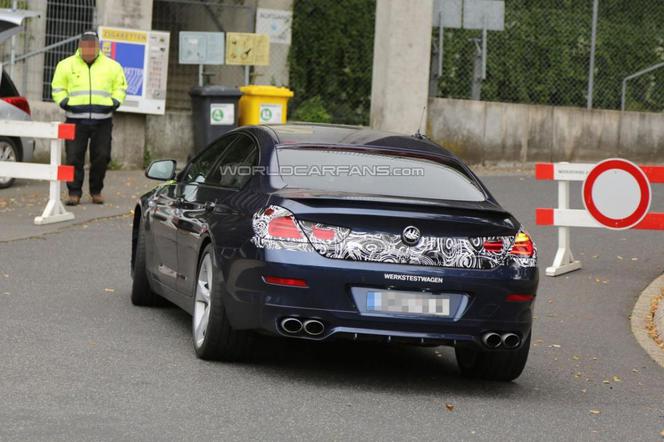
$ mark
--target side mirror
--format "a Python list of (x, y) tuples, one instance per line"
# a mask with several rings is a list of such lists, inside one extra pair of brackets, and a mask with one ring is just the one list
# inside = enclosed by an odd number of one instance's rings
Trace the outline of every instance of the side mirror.
[(150, 163), (145, 172), (145, 176), (150, 179), (158, 180), (162, 181), (166, 181), (174, 179), (175, 175), (176, 167), (176, 160), (158, 160)]

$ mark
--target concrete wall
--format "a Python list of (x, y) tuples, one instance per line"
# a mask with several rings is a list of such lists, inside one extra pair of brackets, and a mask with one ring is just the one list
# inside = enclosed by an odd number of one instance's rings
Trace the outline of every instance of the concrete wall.
[[(32, 115), (32, 119), (35, 121), (51, 122), (56, 121), (65, 121), (65, 112), (54, 103), (50, 102), (36, 101), (31, 101), (30, 104)], [(34, 158), (33, 161), (46, 163), (50, 161), (50, 149), (48, 140), (44, 140), (36, 139)]]
[(431, 138), (470, 162), (477, 163), (504, 161), (515, 162), (554, 161), (595, 161), (611, 157), (621, 157), (640, 162), (664, 162), (664, 114), (654, 113), (623, 112), (608, 110), (588, 110), (580, 108), (560, 107), (432, 98), (429, 103), (427, 132)]
[(146, 147), (147, 157), (153, 159), (175, 159), (181, 164), (185, 161), (188, 155), (192, 152), (193, 148), (192, 114), (188, 111), (168, 111), (165, 115), (161, 116), (149, 115), (146, 120), (147, 124), (146, 129)]
[(151, 29), (153, 0), (97, 0), (97, 20), (99, 25), (113, 26), (146, 30)]
[(433, 4), (431, 0), (408, 0), (390, 1), (384, 0), (376, 2), (376, 24), (375, 29), (371, 100), (371, 124), (373, 128), (398, 132), (415, 133), (423, 123), (424, 111), (427, 105), (431, 43), (431, 29)]

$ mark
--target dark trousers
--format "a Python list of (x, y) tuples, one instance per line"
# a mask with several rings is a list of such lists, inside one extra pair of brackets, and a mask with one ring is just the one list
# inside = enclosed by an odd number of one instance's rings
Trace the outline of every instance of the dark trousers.
[(90, 165), (89, 188), (91, 196), (101, 194), (106, 171), (111, 158), (111, 146), (112, 118), (101, 120), (89, 120), (83, 121), (70, 118), (67, 122), (76, 124), (76, 139), (66, 142), (66, 163), (75, 167), (74, 181), (67, 183), (69, 195), (81, 196), (85, 173), (84, 170), (86, 150), (89, 142), (90, 146)]

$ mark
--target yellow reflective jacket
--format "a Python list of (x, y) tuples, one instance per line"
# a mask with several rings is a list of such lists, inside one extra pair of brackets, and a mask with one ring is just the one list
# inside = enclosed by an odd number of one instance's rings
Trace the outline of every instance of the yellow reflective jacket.
[(68, 118), (89, 119), (96, 120), (110, 118), (113, 112), (123, 101), (126, 95), (127, 84), (122, 66), (114, 60), (104, 55), (101, 51), (93, 63), (89, 65), (83, 60), (78, 49), (75, 54), (60, 61), (57, 66), (51, 83), (53, 100), (65, 110)]

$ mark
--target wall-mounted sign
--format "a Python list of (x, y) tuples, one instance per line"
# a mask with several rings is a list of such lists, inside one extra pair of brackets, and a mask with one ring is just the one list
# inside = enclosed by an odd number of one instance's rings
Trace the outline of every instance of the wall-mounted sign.
[(183, 31), (179, 33), (179, 45), (178, 58), (180, 64), (213, 65), (220, 65), (224, 64), (225, 55), (224, 32), (193, 32)]
[(291, 45), (292, 15), (292, 11), (286, 10), (281, 10), (258, 8), (256, 15), (256, 33), (263, 34), (267, 34), (270, 38), (270, 43), (284, 44)]
[(458, 28), (497, 31), (504, 31), (505, 2), (501, 0), (434, 0), (433, 23), (434, 27), (438, 27), (442, 24), (443, 28)]
[(100, 38), (101, 51), (107, 56), (119, 62), (122, 66), (128, 83), (127, 96), (119, 111), (152, 114), (165, 114), (168, 66), (169, 43), (170, 33), (160, 31), (148, 31), (100, 26), (98, 31)]
[(269, 65), (270, 41), (269, 36), (265, 34), (243, 33), (236, 33), (228, 32), (226, 35), (226, 64), (231, 65)]

